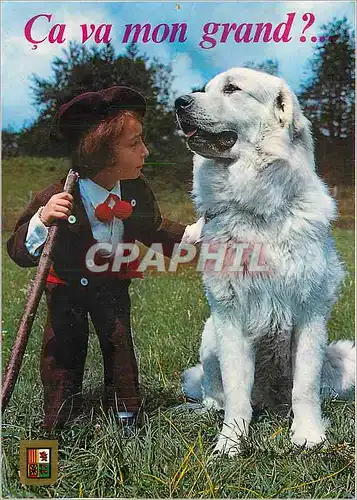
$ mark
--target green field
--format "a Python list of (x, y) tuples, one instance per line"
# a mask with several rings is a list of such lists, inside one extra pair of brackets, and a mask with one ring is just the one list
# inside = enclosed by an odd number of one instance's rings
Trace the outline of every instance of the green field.
[[(232, 459), (221, 458), (210, 464), (209, 459), (221, 421), (216, 413), (197, 414), (180, 405), (184, 402), (180, 389), (180, 375), (185, 368), (197, 362), (200, 336), (204, 322), (209, 313), (199, 275), (192, 270), (184, 270), (178, 277), (167, 274), (147, 276), (144, 280), (133, 281), (131, 288), (134, 339), (139, 354), (142, 392), (146, 396), (143, 426), (132, 437), (126, 437), (118, 425), (102, 414), (99, 403), (102, 378), (101, 354), (95, 333), (91, 331), (84, 386), (87, 404), (81, 416), (65, 430), (46, 435), (42, 429), (42, 396), (38, 365), (45, 314), (45, 304), (41, 302), (15, 392), (3, 419), (3, 497), (165, 497), (188, 498), (201, 497), (238, 498), (354, 498), (354, 404), (338, 400), (324, 403), (324, 415), (330, 420), (327, 443), (313, 450), (299, 449), (291, 444), (289, 438), (289, 420), (266, 413), (259, 415), (253, 423), (241, 455)], [(35, 192), (58, 176), (56, 171), (65, 172), (66, 166), (62, 160), (18, 160), (3, 162), (3, 179), (4, 227), (7, 231), (28, 201), (30, 191)], [(22, 486), (19, 481), (19, 439), (39, 439), (50, 438), (59, 440), (59, 478), (55, 485), (44, 487)], [(2, 320), (3, 364), (7, 361), (24, 305), (28, 283), (34, 271), (18, 268), (8, 257), (3, 249), (3, 316)], [(334, 228), (334, 236), (348, 271), (339, 302), (335, 306), (329, 325), (330, 339), (354, 338), (354, 231)], [(193, 211), (187, 192), (166, 180), (155, 179), (152, 183), (164, 214), (187, 223), (193, 220)], [(3, 235), (4, 241), (9, 233)]]

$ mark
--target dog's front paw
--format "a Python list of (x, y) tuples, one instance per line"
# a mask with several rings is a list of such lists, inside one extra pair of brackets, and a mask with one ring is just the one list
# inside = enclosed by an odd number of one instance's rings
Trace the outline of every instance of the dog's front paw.
[(245, 432), (244, 422), (240, 421), (241, 425), (239, 427), (236, 423), (230, 424), (224, 423), (221, 431), (218, 436), (218, 441), (212, 454), (216, 456), (223, 455), (227, 455), (230, 457), (239, 454), (241, 445), (241, 439)]
[(298, 426), (293, 424), (291, 430), (291, 440), (295, 445), (302, 446), (310, 448), (323, 442), (326, 438), (325, 432), (323, 426), (316, 425), (312, 426), (310, 425)]
[(213, 452), (213, 456), (217, 457), (222, 455), (226, 455), (230, 457), (237, 455), (240, 451), (240, 439), (237, 435), (235, 439), (233, 439), (228, 437), (220, 434), (216, 445)]

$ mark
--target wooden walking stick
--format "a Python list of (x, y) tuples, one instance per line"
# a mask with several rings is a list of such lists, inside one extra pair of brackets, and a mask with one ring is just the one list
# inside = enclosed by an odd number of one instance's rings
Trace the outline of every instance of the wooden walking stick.
[[(13, 392), (21, 366), (23, 358), (35, 316), (52, 263), (52, 255), (58, 232), (59, 226), (55, 223), (48, 229), (48, 234), (37, 269), (34, 279), (31, 281), (23, 314), (20, 323), (9, 361), (6, 368), (2, 386), (2, 413), (5, 410)], [(71, 194), (79, 176), (77, 172), (71, 169), (68, 173), (63, 190)]]

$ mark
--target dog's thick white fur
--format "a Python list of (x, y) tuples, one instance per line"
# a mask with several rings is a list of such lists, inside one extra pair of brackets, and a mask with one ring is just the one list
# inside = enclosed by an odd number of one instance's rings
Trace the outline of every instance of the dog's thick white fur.
[(193, 194), (200, 220), (186, 231), (185, 240), (194, 242), (202, 231), (203, 239), (218, 242), (261, 242), (271, 274), (250, 274), (218, 275), (214, 273), (203, 273), (204, 284), (211, 311), (203, 332), (199, 365), (185, 371), (183, 388), (186, 395), (203, 401), (206, 406), (224, 409), (224, 422), (215, 450), (232, 455), (239, 451), (239, 438), (247, 433), (252, 414), (252, 405), (275, 407), (283, 402), (293, 406), (292, 441), (298, 445), (312, 446), (325, 440), (325, 426), (321, 415), (320, 396), (322, 387), (327, 387), (334, 394), (342, 394), (353, 386), (355, 375), (355, 346), (349, 339), (327, 345), (327, 321), (344, 275), (343, 268), (330, 233), (330, 224), (337, 216), (335, 202), (315, 170), (314, 153), (309, 121), (303, 116), (296, 96), (282, 79), (246, 68), (234, 68), (217, 76), (207, 84), (204, 92), (196, 92), (176, 102), (178, 120), (187, 136), (188, 146), (195, 152)]

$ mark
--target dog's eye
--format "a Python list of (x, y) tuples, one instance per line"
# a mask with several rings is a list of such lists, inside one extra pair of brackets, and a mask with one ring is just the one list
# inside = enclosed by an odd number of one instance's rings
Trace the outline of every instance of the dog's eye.
[(233, 84), (228, 84), (223, 88), (223, 92), (228, 94), (232, 93), (236, 91), (240, 91), (243, 90), (239, 87)]

